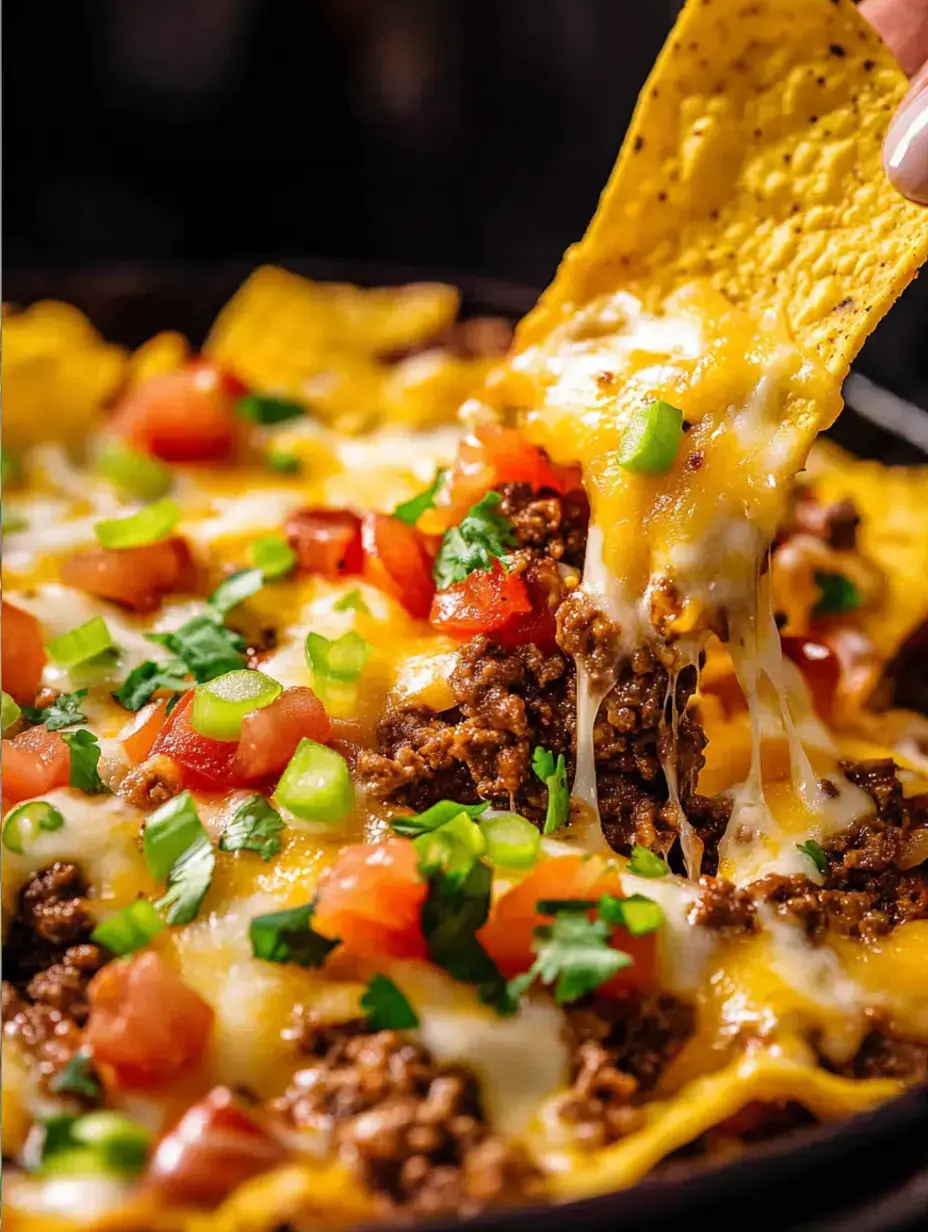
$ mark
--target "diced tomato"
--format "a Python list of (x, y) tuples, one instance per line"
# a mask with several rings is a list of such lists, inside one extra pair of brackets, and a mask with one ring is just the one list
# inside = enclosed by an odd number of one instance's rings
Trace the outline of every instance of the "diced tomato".
[(165, 755), (179, 765), (184, 787), (209, 791), (224, 787), (240, 787), (246, 784), (235, 780), (230, 769), (238, 748), (238, 742), (216, 740), (202, 735), (193, 728), (189, 721), (194, 692), (190, 689), (173, 709), (151, 746), (150, 755)]
[[(505, 975), (510, 978), (529, 969), (534, 960), (532, 945), (534, 928), (552, 920), (537, 913), (535, 904), (542, 899), (598, 899), (604, 892), (623, 898), (624, 892), (619, 874), (595, 857), (590, 859), (571, 855), (541, 861), (530, 875), (498, 900), (486, 925), (480, 930), (478, 937)], [(654, 933), (636, 938), (631, 936), (622, 928), (617, 928), (612, 944), (633, 957), (632, 965), (619, 973), (599, 991), (606, 995), (621, 995), (631, 987), (647, 986), (653, 981), (656, 961)]]
[(282, 771), (302, 739), (307, 738), (324, 744), (329, 736), (329, 721), (323, 705), (309, 687), (292, 687), (286, 689), (268, 706), (254, 711), (245, 718), (240, 739), (230, 769), (235, 778), (253, 782), (270, 777)]
[(62, 562), (60, 574), (65, 583), (87, 593), (119, 603), (140, 612), (155, 610), (166, 593), (182, 589), (190, 584), (193, 565), (190, 550), (184, 539), (172, 537), (153, 544), (125, 549), (108, 549), (100, 547), (80, 552)]
[(168, 462), (203, 462), (223, 459), (230, 454), (236, 437), (237, 425), (233, 409), (238, 393), (215, 366), (199, 360), (171, 372), (152, 376), (127, 393), (117, 408), (111, 424), (111, 431), (135, 448), (152, 454)]
[(365, 516), (362, 525), (362, 539), (365, 555), (365, 573), (372, 583), (397, 599), (411, 616), (422, 620), (428, 617), (435, 589), (432, 573), (432, 560), (425, 537), (413, 527), (390, 515), (374, 513)]
[(841, 670), (837, 655), (824, 641), (801, 637), (781, 637), (783, 653), (798, 666), (808, 685), (816, 711), (825, 718), (830, 717), (834, 698), (841, 674)]
[(215, 1206), (239, 1184), (273, 1167), (286, 1158), (286, 1150), (259, 1121), (249, 1114), (227, 1087), (216, 1087), (203, 1099), (188, 1109), (177, 1123), (159, 1142), (149, 1167), (148, 1177), (171, 1204), (184, 1205)]
[(392, 838), (381, 844), (358, 844), (345, 847), (319, 887), (313, 925), (325, 935), (340, 938), (347, 949), (359, 957), (370, 958), (390, 957), (424, 959), (427, 952), (420, 924), (420, 910), (428, 890), (418, 873), (418, 853), (410, 840)]
[(153, 1086), (172, 1078), (198, 1060), (204, 1049), (214, 1018), (214, 1010), (194, 991), (190, 989), (158, 953), (148, 950), (123, 961), (109, 963), (94, 976), (89, 988), (90, 1014), (85, 1032), (96, 1064), (109, 1070), (116, 1085), (127, 1088)]
[(552, 463), (545, 452), (533, 444), (517, 429), (495, 424), (479, 426), (473, 436), (466, 437), (461, 443), (445, 487), (448, 515), (448, 525), (452, 525), (490, 490), (508, 482), (526, 482), (535, 490), (548, 489), (563, 494), (581, 486), (581, 473), (578, 468), (558, 466)]
[(360, 517), (349, 510), (307, 508), (296, 511), (287, 518), (284, 528), (285, 536), (297, 556), (300, 569), (329, 577), (340, 577), (359, 574), (363, 566), (363, 554)]
[(47, 660), (41, 625), (34, 616), (3, 600), (2, 605), (2, 628), (0, 673), (2, 673), (2, 688), (21, 705), (32, 705), (41, 681), (42, 673)]
[(465, 640), (479, 633), (490, 635), (508, 625), (516, 617), (530, 613), (532, 606), (527, 587), (520, 575), (506, 572), (496, 561), (492, 568), (472, 571), (464, 580), (436, 593), (431, 605), (430, 622), (435, 628), (454, 637)]
[(556, 610), (563, 596), (563, 588), (554, 562), (544, 561), (538, 563), (532, 562), (521, 576), (526, 588), (530, 602), (529, 612), (515, 614), (508, 622), (494, 631), (492, 635), (493, 640), (509, 649), (531, 643), (536, 645), (546, 653), (553, 653), (557, 650), (556, 631)]
[(141, 708), (118, 733), (117, 738), (130, 761), (137, 765), (149, 755), (153, 743), (164, 723), (167, 701), (163, 699), (157, 702), (153, 701)]
[(50, 732), (43, 726), (36, 726), (2, 742), (2, 771), (4, 796), (14, 803), (41, 795), (57, 787), (68, 786), (70, 778), (70, 752), (60, 733)]

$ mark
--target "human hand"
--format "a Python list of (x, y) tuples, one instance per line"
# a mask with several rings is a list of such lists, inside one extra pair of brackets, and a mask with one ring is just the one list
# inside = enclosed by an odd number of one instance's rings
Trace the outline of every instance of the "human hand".
[(928, 0), (863, 0), (859, 9), (877, 30), (905, 70), (913, 79), (911, 88), (892, 121), (884, 143), (884, 167), (891, 182), (905, 196), (918, 203), (928, 205)]

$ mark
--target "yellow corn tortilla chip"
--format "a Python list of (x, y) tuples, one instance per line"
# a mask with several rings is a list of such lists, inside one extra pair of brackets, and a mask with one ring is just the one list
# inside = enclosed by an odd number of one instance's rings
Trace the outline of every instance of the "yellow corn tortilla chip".
[(907, 80), (878, 36), (847, 0), (692, 0), (686, 6), (645, 87), (615, 167), (585, 237), (565, 257), (554, 282), (518, 331), (520, 349), (548, 333), (557, 321), (605, 290), (643, 285), (664, 297), (681, 284), (705, 275), (729, 301), (757, 315), (780, 307), (797, 344), (816, 352), (832, 373), (842, 373), (868, 334), (928, 256), (928, 211), (899, 197), (882, 170), (881, 144), (892, 115), (907, 88)]

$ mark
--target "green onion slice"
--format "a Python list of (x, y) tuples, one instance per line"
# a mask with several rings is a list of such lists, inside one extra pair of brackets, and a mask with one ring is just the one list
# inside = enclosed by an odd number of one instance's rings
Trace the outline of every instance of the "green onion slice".
[(659, 904), (644, 896), (636, 894), (621, 899), (609, 894), (604, 894), (599, 901), (599, 913), (601, 918), (612, 924), (623, 926), (632, 936), (639, 937), (656, 931), (664, 921), (664, 914)]
[(270, 535), (257, 540), (252, 545), (252, 553), (255, 564), (261, 571), (265, 579), (277, 579), (285, 576), (293, 570), (297, 562), (296, 554), (287, 542), (280, 536)]
[(464, 811), (435, 829), (423, 833), (412, 841), (419, 854), (419, 868), (426, 876), (438, 870), (450, 876), (463, 879), (473, 866), (476, 860), (487, 851), (487, 843), (481, 828)]
[(234, 741), (240, 737), (244, 720), (253, 711), (270, 705), (283, 691), (280, 683), (260, 671), (248, 669), (240, 669), (215, 678), (196, 687), (190, 718), (193, 728), (201, 734), (215, 740)]
[(261, 425), (271, 425), (302, 417), (306, 414), (304, 406), (289, 399), (256, 393), (249, 393), (239, 398), (235, 405), (235, 411), (241, 417)]
[(125, 549), (149, 545), (169, 537), (180, 517), (179, 507), (173, 499), (165, 498), (142, 508), (134, 514), (122, 519), (105, 520), (95, 524), (94, 531), (98, 541), (105, 549)]
[(164, 881), (177, 860), (196, 840), (205, 831), (189, 791), (184, 791), (158, 808), (148, 819), (143, 832), (143, 850), (148, 870), (154, 880)]
[(45, 1174), (64, 1175), (95, 1174), (131, 1176), (141, 1171), (146, 1163), (151, 1142), (150, 1132), (118, 1111), (100, 1110), (78, 1117), (63, 1115), (50, 1118), (44, 1122), (45, 1133), (39, 1170)]
[(646, 878), (658, 878), (669, 874), (670, 870), (666, 862), (657, 854), (641, 844), (634, 844), (628, 864), (628, 873)]
[(107, 917), (96, 926), (91, 935), (91, 941), (104, 946), (118, 956), (127, 955), (147, 945), (165, 928), (165, 924), (150, 901), (145, 898), (139, 898), (121, 910)]
[(302, 464), (298, 455), (289, 450), (279, 447), (268, 448), (265, 459), (268, 469), (279, 474), (298, 474), (302, 468)]
[(618, 457), (619, 464), (628, 472), (644, 475), (661, 475), (669, 471), (676, 457), (683, 435), (683, 416), (681, 411), (663, 400), (657, 400), (635, 413), (624, 432)]
[(114, 646), (113, 641), (105, 621), (101, 616), (95, 616), (85, 623), (53, 639), (47, 643), (48, 654), (59, 667), (70, 669), (91, 660)]
[(482, 817), (480, 828), (485, 839), (487, 856), (492, 864), (506, 868), (529, 868), (536, 862), (541, 848), (541, 836), (538, 830), (529, 820), (514, 812), (506, 812), (495, 815)]
[(3, 690), (2, 695), (2, 709), (0, 709), (0, 726), (5, 733), (20, 717), (22, 713), (21, 709), (14, 699), (7, 693)]
[(331, 640), (317, 633), (309, 633), (306, 640), (306, 655), (308, 663), (316, 679), (328, 679), (348, 683), (356, 681), (362, 670), (370, 651), (370, 645), (354, 631), (349, 631), (337, 639)]
[(237, 571), (226, 578), (220, 583), (209, 597), (208, 601), (211, 607), (224, 616), (243, 601), (262, 589), (265, 578), (260, 568), (251, 568)]
[(814, 573), (814, 579), (821, 592), (821, 596), (814, 608), (815, 615), (837, 615), (858, 609), (862, 606), (863, 597), (857, 585), (850, 579), (839, 573), (817, 570)]
[(170, 468), (157, 458), (135, 450), (116, 438), (107, 438), (102, 444), (97, 455), (96, 464), (97, 471), (128, 496), (138, 500), (155, 501), (167, 494), (173, 483), (174, 476)]
[(3, 823), (2, 832), (2, 844), (9, 850), (18, 854), (24, 853), (41, 831), (55, 831), (64, 827), (65, 819), (59, 810), (45, 801), (28, 801), (18, 806), (9, 812)]
[(340, 821), (350, 812), (354, 803), (354, 791), (347, 763), (341, 755), (330, 748), (303, 737), (280, 778), (275, 794), (275, 801), (297, 818), (305, 822), (327, 824)]

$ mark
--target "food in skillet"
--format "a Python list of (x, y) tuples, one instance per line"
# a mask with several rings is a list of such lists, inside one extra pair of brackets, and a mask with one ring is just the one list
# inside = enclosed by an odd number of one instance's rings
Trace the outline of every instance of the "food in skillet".
[(41, 304), (5, 318), (4, 903), (3, 1135), (6, 1217), (11, 1228), (259, 1228), (354, 1225), (378, 1216), (470, 1212), (501, 1203), (561, 1200), (631, 1184), (681, 1151), (710, 1157), (809, 1121), (833, 1121), (889, 1098), (928, 1068), (928, 718), (894, 704), (911, 680), (928, 613), (922, 470), (890, 472), (822, 447), (794, 486), (815, 434), (834, 417), (848, 360), (928, 251), (928, 216), (894, 195), (880, 171), (879, 138), (905, 81), (849, 2), (765, 0), (745, 9), (717, 2), (689, 5), (656, 67), (595, 220), (511, 346), (499, 322), (455, 323), (456, 293), (440, 285), (364, 291), (259, 269), (224, 309), (199, 356), (166, 333), (128, 357), (65, 305)]

